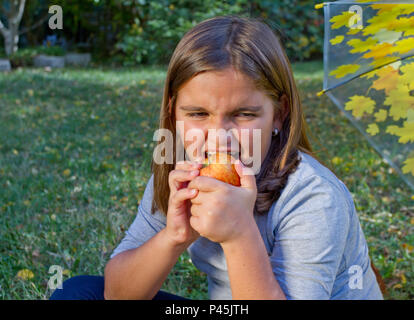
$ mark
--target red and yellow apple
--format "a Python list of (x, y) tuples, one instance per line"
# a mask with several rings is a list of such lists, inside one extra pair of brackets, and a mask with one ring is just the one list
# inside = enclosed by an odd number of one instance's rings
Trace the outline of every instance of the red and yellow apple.
[[(240, 186), (240, 178), (234, 166), (234, 162), (231, 161), (235, 159), (230, 155), (226, 153), (215, 153), (210, 159), (206, 158), (203, 164), (203, 168), (200, 171), (200, 176), (208, 176), (233, 185), (236, 186)], [(215, 160), (211, 160), (214, 158), (215, 156)]]

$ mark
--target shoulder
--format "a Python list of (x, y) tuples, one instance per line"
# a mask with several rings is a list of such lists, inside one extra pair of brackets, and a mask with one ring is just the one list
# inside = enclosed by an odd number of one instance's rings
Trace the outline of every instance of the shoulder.
[(330, 194), (334, 196), (343, 198), (349, 206), (353, 202), (352, 197), (348, 189), (344, 183), (329, 169), (312, 156), (302, 151), (298, 151), (300, 162), (295, 172), (292, 173), (288, 178), (286, 185), (279, 198), (278, 202), (285, 202), (296, 195), (299, 191), (302, 196), (309, 194), (310, 195), (322, 192)]
[(345, 186), (341, 180), (329, 169), (312, 156), (302, 151), (298, 151), (300, 162), (296, 171), (291, 174), (288, 179), (288, 183), (292, 186), (296, 183), (310, 178), (315, 176), (320, 177), (323, 181), (328, 182), (332, 184), (341, 189)]
[(329, 225), (335, 225), (339, 223), (347, 224), (353, 211), (353, 200), (349, 191), (343, 182), (330, 170), (309, 154), (299, 151), (300, 162), (295, 172), (290, 175), (286, 184), (278, 200), (273, 204), (269, 213), (269, 222), (273, 230), (280, 227), (289, 222), (309, 219), (312, 224), (322, 220), (330, 220)]

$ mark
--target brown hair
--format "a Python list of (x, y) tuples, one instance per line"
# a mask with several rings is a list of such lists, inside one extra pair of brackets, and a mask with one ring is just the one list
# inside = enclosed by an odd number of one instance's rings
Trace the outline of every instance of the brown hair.
[[(160, 128), (170, 129), (173, 135), (176, 144), (175, 120), (174, 110), (177, 94), (180, 86), (200, 72), (209, 71), (216, 71), (231, 67), (251, 78), (258, 89), (263, 90), (274, 102), (276, 115), (282, 113), (278, 100), (283, 93), (287, 96), (289, 110), (279, 134), (272, 138), (270, 148), (262, 164), (260, 172), (256, 176), (256, 180), (258, 191), (255, 207), (255, 214), (265, 214), (279, 197), (281, 192), (285, 186), (289, 175), (296, 170), (299, 163), (298, 149), (318, 159), (313, 152), (306, 134), (307, 128), (303, 113), (299, 95), (288, 58), (278, 36), (266, 23), (254, 18), (226, 15), (208, 19), (200, 23), (187, 32), (178, 44), (171, 58), (167, 72), (160, 115)], [(166, 215), (168, 208), (169, 191), (168, 178), (170, 171), (174, 169), (175, 164), (157, 164), (152, 159), (151, 170), (154, 175), (154, 194), (152, 206), (152, 213), (159, 210)], [(174, 162), (176, 158), (176, 145), (173, 150)]]

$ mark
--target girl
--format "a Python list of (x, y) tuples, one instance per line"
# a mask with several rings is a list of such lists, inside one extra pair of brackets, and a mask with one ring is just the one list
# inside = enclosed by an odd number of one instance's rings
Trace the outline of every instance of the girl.
[[(175, 50), (168, 68), (160, 117), (160, 128), (171, 130), (174, 137), (174, 160), (177, 144), (182, 143), (187, 152), (191, 142), (182, 138), (190, 129), (199, 129), (208, 139), (209, 129), (248, 130), (250, 139), (254, 129), (261, 129), (260, 144), (261, 164), (259, 172), (254, 175), (241, 156), (235, 166), (242, 185), (237, 187), (212, 178), (199, 175), (200, 164), (188, 154), (191, 160), (167, 164), (152, 162), (152, 172), (134, 221), (113, 253), (105, 269), (105, 277), (78, 276), (65, 281), (62, 290), (56, 290), (51, 299), (178, 299), (183, 298), (161, 291), (160, 288), (180, 255), (187, 249), (195, 266), (208, 275), (209, 299), (383, 299), (370, 262), (367, 244), (360, 226), (351, 195), (346, 186), (314, 156), (306, 132), (306, 125), (298, 93), (287, 56), (276, 34), (264, 23), (256, 19), (232, 16), (220, 16), (203, 21), (185, 34)], [(205, 151), (233, 151), (227, 141)], [(183, 129), (177, 133), (176, 121), (184, 123)]]

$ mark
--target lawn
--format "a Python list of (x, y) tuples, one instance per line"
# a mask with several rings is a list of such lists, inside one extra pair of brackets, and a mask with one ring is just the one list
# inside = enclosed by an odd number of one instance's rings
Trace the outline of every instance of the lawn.
[[(26, 69), (0, 75), (0, 281), (0, 299), (48, 299), (51, 293), (47, 286), (50, 266), (57, 265), (63, 267), (63, 279), (82, 274), (101, 275), (112, 251), (136, 215), (137, 207), (149, 177), (153, 143), (153, 134), (158, 125), (158, 118), (166, 67), (142, 67), (134, 69), (128, 68), (61, 69), (48, 72), (42, 69)], [(414, 235), (414, 210), (412, 192), (395, 173), (368, 144), (346, 118), (325, 96), (317, 97), (315, 93), (322, 89), (322, 62), (294, 63), (294, 73), (302, 95), (304, 109), (311, 133), (311, 140), (317, 153), (347, 186), (352, 193), (373, 261), (385, 279), (388, 289), (387, 299), (414, 299), (414, 265), (413, 257)], [(163, 286), (164, 290), (195, 299), (207, 299), (207, 284), (205, 274), (199, 272), (189, 260), (188, 254), (184, 252)]]

